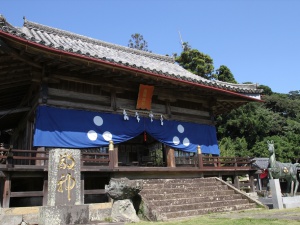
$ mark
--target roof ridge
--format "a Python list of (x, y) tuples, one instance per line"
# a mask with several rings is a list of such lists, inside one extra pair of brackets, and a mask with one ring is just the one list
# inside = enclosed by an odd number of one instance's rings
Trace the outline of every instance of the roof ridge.
[(82, 40), (83, 41), (95, 44), (114, 49), (143, 56), (173, 63), (175, 63), (175, 61), (172, 57), (166, 56), (161, 55), (136, 49), (114, 44), (100, 40), (89, 37), (64, 30), (37, 23), (29, 21), (25, 19), (24, 18), (24, 22), (23, 26), (29, 28), (34, 28), (48, 32), (53, 33), (60, 35), (65, 36), (72, 38), (78, 38)]
[(5, 19), (4, 15), (0, 14), (0, 27), (9, 27), (10, 29), (17, 30), (14, 26), (7, 22), (6, 17)]

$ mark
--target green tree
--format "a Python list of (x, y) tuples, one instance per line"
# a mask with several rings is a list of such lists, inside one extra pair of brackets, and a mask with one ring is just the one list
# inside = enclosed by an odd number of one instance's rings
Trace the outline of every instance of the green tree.
[(237, 83), (237, 82), (234, 77), (232, 73), (228, 67), (224, 65), (221, 65), (216, 71), (216, 79), (220, 81), (231, 83)]
[(295, 100), (296, 99), (300, 99), (300, 90), (296, 90), (298, 91), (290, 91), (289, 94), (289, 98)]
[(282, 116), (286, 118), (297, 119), (299, 115), (300, 111), (300, 99), (296, 98), (290, 98), (290, 95), (285, 94), (281, 94), (275, 93), (275, 94), (268, 96), (264, 96), (265, 105), (266, 107), (274, 112), (281, 114)]
[(191, 72), (204, 78), (208, 79), (212, 79), (216, 76), (213, 74), (214, 70), (213, 61), (211, 57), (210, 56), (198, 51), (197, 49), (192, 49), (186, 41), (184, 44), (183, 42), (183, 51), (180, 55), (180, 56), (176, 57), (175, 60), (179, 65)]
[(226, 137), (222, 138), (219, 142), (220, 155), (223, 157), (235, 157), (236, 155), (236, 151), (234, 143), (234, 139), (233, 141), (230, 137)]
[(234, 110), (227, 114), (221, 115), (217, 117), (217, 126), (219, 145), (222, 154), (228, 155), (243, 156), (269, 157), (267, 142), (269, 140), (273, 140), (275, 144), (276, 160), (283, 162), (293, 162), (300, 161), (300, 100), (297, 96), (298, 93), (293, 93), (294, 97), (289, 94), (283, 94), (273, 93), (273, 94), (263, 96), (264, 103), (249, 103)]
[(281, 117), (278, 113), (275, 113), (265, 108), (263, 104), (259, 103), (249, 103), (236, 109), (225, 115), (218, 116), (216, 121), (217, 121), (218, 136), (220, 140), (225, 137), (231, 137), (234, 141), (238, 138), (244, 138), (247, 144), (247, 149), (251, 149), (254, 144), (259, 141), (263, 140), (264, 137), (269, 136), (280, 133), (281, 135), (283, 132), (283, 128), (286, 124), (286, 119)]
[(131, 35), (131, 39), (129, 41), (128, 47), (136, 49), (145, 51), (149, 51), (148, 48), (148, 44), (146, 40), (145, 42), (143, 35), (139, 34), (140, 33), (136, 33)]
[(259, 89), (263, 89), (263, 93), (261, 94), (268, 95), (272, 95), (273, 93), (271, 88), (267, 86), (263, 85), (259, 85), (258, 87)]

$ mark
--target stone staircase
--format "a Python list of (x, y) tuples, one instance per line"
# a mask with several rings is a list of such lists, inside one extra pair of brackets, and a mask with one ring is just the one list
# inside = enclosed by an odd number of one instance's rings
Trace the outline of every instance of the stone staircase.
[(142, 200), (142, 211), (147, 218), (152, 221), (161, 221), (185, 218), (209, 213), (222, 212), (251, 209), (256, 208), (258, 205), (266, 207), (259, 202), (251, 198), (242, 192), (218, 178), (195, 178), (193, 179), (149, 179), (143, 181), (143, 189), (140, 193)]

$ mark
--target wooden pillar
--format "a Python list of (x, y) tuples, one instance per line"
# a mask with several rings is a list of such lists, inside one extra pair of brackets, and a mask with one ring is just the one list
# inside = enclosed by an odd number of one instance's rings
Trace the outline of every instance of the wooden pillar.
[(238, 189), (240, 190), (240, 185), (239, 178), (236, 174), (234, 177), (234, 186)]
[(109, 161), (110, 159), (109, 164), (109, 168), (114, 168), (114, 148), (113, 141), (109, 141)]
[(203, 167), (203, 162), (202, 153), (200, 145), (198, 145), (197, 149), (198, 161), (198, 165), (199, 169), (202, 169)]
[[(35, 163), (35, 165), (42, 166), (46, 165), (45, 164), (45, 160), (36, 160)], [(36, 157), (45, 157), (45, 154), (43, 153), (38, 153), (37, 152)], [(45, 147), (40, 147), (36, 149), (38, 150), (36, 151), (45, 151)]]
[(257, 176), (258, 186), (258, 190), (261, 191), (262, 191), (262, 184), (259, 173)]
[(118, 167), (118, 146), (115, 146), (114, 149), (114, 167)]
[(4, 183), (3, 198), (3, 208), (9, 208), (10, 203), (11, 183), (11, 178), (10, 174), (8, 174), (5, 179)]
[(174, 149), (169, 146), (166, 146), (167, 162), (167, 167), (176, 167), (175, 158)]
[(254, 176), (252, 173), (251, 173), (249, 176), (250, 188), (250, 192), (255, 192)]
[[(0, 208), (4, 207), (3, 206), (2, 202), (3, 202), (4, 187), (4, 177), (1, 177), (0, 175)], [(1, 174), (2, 172), (3, 171), (0, 172)]]
[(48, 201), (48, 175), (47, 173), (44, 177), (43, 190), (43, 206), (46, 206)]
[(11, 150), (12, 150), (12, 145), (11, 145), (8, 152), (7, 151), (7, 155), (6, 164), (7, 168), (11, 168), (15, 166), (14, 165), (13, 154)]
[(85, 179), (84, 173), (81, 172), (81, 176), (80, 180), (81, 184), (81, 199), (83, 205), (84, 203), (85, 189), (84, 187)]

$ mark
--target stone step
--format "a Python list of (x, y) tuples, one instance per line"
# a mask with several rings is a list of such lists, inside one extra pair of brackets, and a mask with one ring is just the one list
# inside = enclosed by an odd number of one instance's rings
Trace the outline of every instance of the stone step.
[(176, 191), (176, 193), (170, 192), (170, 191), (163, 193), (152, 193), (150, 194), (141, 192), (140, 194), (145, 198), (148, 200), (160, 200), (171, 199), (190, 198), (203, 197), (212, 196), (227, 195), (231, 195), (235, 193), (234, 190), (230, 190), (227, 189), (223, 190), (213, 190), (208, 192), (206, 191), (197, 190), (193, 192), (184, 192)]
[(184, 218), (201, 215), (210, 213), (225, 212), (242, 210), (251, 209), (256, 207), (256, 204), (254, 203), (247, 203), (249, 204), (235, 205), (222, 206), (210, 208), (205, 208), (194, 210), (179, 211), (175, 212), (171, 212), (163, 213), (159, 215), (158, 220), (170, 220), (175, 219)]
[(243, 199), (241, 195), (239, 194), (233, 194), (231, 195), (226, 195), (212, 196), (208, 196), (189, 198), (178, 198), (174, 199), (156, 200), (148, 200), (149, 205), (153, 207), (154, 206), (158, 206), (156, 207), (170, 205), (190, 204), (200, 203), (218, 201), (225, 201), (234, 200)]
[(151, 183), (153, 184), (145, 183), (143, 185), (143, 190), (155, 189), (168, 188), (193, 188), (198, 187), (196, 188), (205, 187), (210, 187), (216, 185), (221, 185), (221, 182), (217, 182), (215, 181), (213, 182), (200, 182), (182, 183)]
[(205, 209), (212, 208), (221, 207), (225, 207), (235, 205), (241, 205), (250, 203), (245, 199), (236, 199), (238, 200), (219, 201), (210, 202), (206, 202), (190, 204), (171, 205), (167, 205), (158, 207), (155, 209), (156, 211), (161, 213), (174, 212), (184, 211), (191, 210)]
[(212, 177), (213, 178), (200, 178), (182, 179), (147, 179), (143, 180), (143, 183), (146, 184), (172, 184), (176, 183), (181, 184), (188, 183), (186, 184), (193, 183), (213, 183), (217, 181), (216, 179)]
[(228, 190), (228, 186), (221, 184), (219, 185), (208, 186), (200, 187), (183, 187), (179, 186), (170, 188), (166, 188), (150, 189), (144, 189), (139, 193), (144, 194), (158, 194), (173, 193), (173, 194), (177, 193), (202, 192), (207, 192), (219, 190)]
[(171, 220), (171, 219), (191, 217), (208, 213), (222, 212), (249, 209), (257, 207), (255, 203), (249, 203), (249, 199), (241, 193), (237, 193), (236, 190), (215, 178), (196, 178), (194, 179), (152, 179), (143, 181), (143, 189), (140, 193), (145, 202), (148, 206), (149, 211), (151, 211), (150, 218), (154, 220)]

